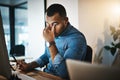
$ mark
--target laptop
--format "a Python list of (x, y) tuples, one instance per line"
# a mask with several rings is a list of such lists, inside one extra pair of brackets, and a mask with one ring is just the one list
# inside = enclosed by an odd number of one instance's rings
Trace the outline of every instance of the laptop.
[(70, 79), (71, 80), (120, 80), (120, 67), (119, 69), (116, 67), (109, 67), (104, 65), (96, 64), (92, 64), (88, 63), (75, 60), (67, 59), (66, 62), (69, 75)]
[[(15, 78), (13, 79), (13, 77), (12, 74), (13, 75), (13, 70), (12, 72), (11, 67), (9, 61), (7, 49), (4, 35), (3, 23), (2, 22), (1, 11), (0, 14), (0, 75), (4, 76), (6, 79), (10, 80), (18, 80), (18, 79)], [(18, 76), (19, 80), (21, 80), (19, 79), (23, 80), (35, 80), (35, 79), (31, 77), (17, 72), (16, 74), (14, 71), (14, 75), (17, 75)], [(11, 79), (11, 75), (12, 76), (12, 79)]]

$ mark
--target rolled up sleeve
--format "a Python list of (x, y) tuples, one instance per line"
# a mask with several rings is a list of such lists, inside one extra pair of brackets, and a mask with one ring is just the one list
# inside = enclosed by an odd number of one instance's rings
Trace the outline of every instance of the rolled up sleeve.
[(62, 60), (63, 62), (63, 58), (59, 53), (55, 56), (53, 64), (56, 65), (61, 63)]
[(35, 60), (39, 65), (40, 67), (44, 67), (43, 66), (48, 64), (49, 60), (49, 59), (46, 52), (47, 52), (45, 49), (45, 53), (37, 59)]

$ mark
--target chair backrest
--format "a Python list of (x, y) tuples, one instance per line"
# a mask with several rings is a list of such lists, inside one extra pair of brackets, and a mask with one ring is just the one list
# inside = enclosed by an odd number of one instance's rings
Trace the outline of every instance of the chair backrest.
[(87, 46), (87, 51), (86, 53), (85, 60), (83, 61), (90, 62), (91, 64), (92, 60), (92, 52), (93, 52), (91, 47), (88, 45)]
[(19, 56), (24, 56), (25, 54), (25, 46), (23, 45), (15, 45), (12, 49), (11, 47), (10, 54), (10, 55)]

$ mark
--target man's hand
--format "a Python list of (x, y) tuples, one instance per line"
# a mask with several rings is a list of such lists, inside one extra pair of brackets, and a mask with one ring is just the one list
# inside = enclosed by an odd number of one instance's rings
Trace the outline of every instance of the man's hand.
[(28, 63), (27, 63), (22, 60), (18, 61), (18, 62), (17, 66), (18, 65), (20, 70), (24, 71), (28, 71), (33, 69), (39, 67), (39, 63), (38, 65), (35, 61)]
[(17, 66), (18, 65), (20, 70), (25, 71), (27, 71), (29, 69), (29, 65), (25, 62), (22, 60), (18, 61), (18, 62)]
[(55, 23), (52, 27), (48, 26), (43, 30), (43, 37), (44, 37), (46, 41), (50, 42), (54, 41), (55, 35), (55, 28), (56, 24)]

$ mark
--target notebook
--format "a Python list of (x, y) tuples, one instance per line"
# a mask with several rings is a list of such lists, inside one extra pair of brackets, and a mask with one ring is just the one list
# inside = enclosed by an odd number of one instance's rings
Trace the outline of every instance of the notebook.
[[(2, 22), (1, 11), (0, 13), (0, 75), (4, 76), (5, 77), (10, 80), (14, 80), (12, 79), (11, 78), (11, 77), (13, 74), (11, 70), (10, 64), (9, 61), (7, 49), (4, 35), (3, 23)], [(20, 78), (22, 80), (35, 80), (35, 79), (31, 77), (20, 73), (15, 73), (17, 74), (13, 73), (19, 77), (17, 78)], [(15, 78), (15, 80), (16, 80), (16, 79)]]
[(70, 80), (120, 80), (120, 67), (119, 69), (115, 67), (109, 67), (104, 65), (92, 64), (79, 61), (69, 59), (67, 60), (66, 61), (67, 67), (69, 74)]

